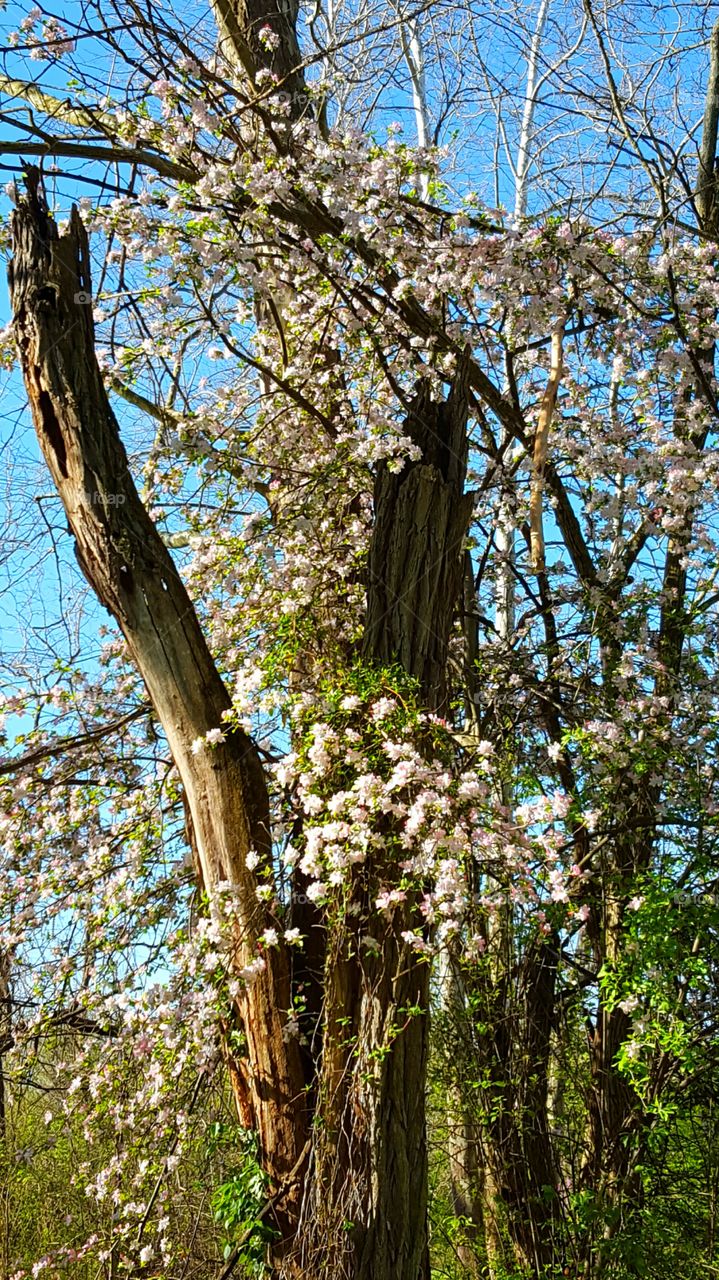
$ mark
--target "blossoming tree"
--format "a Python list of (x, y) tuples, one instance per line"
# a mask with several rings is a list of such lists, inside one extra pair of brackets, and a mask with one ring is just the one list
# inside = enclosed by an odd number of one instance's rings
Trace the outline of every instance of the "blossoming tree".
[[(222, 4), (207, 49), (159, 9), (112, 6), (100, 31), (32, 10), (11, 43), (60, 66), (86, 36), (98, 42), (111, 90), (101, 99), (74, 83), (71, 96), (15, 75), (0, 83), (23, 107), (10, 257), (11, 330), (36, 432), (81, 572), (113, 628), (99, 659), (68, 658), (6, 699), (22, 740), (5, 761), (3, 893), (10, 1009), (3, 1047), (24, 1063), (36, 1038), (71, 1026), (74, 1049), (54, 1068), (64, 1083), (48, 1126), (80, 1114), (89, 1146), (110, 1121), (119, 1139), (110, 1158), (88, 1157), (81, 1174), (93, 1196), (114, 1206), (107, 1231), (41, 1259), (40, 1271), (98, 1257), (108, 1274), (174, 1274), (170, 1184), (204, 1083), (226, 1069), (242, 1134), (254, 1133), (260, 1193), (222, 1273), (229, 1276), (251, 1236), (274, 1276), (430, 1280), (426, 1090), (433, 959), (448, 956), (458, 976), (450, 1062), (476, 1162), (469, 1216), (490, 1274), (552, 1275), (567, 1257), (583, 1276), (599, 1275), (613, 1238), (641, 1206), (641, 1168), (654, 1121), (715, 1031), (700, 994), (714, 981), (705, 949), (715, 923), (705, 904), (694, 920), (671, 915), (678, 885), (711, 886), (716, 697), (713, 653), (716, 559), (715, 471), (717, 33), (713, 37), (699, 162), (671, 161), (615, 73), (613, 47), (588, 0), (566, 48), (550, 52), (557, 71), (590, 39), (605, 77), (609, 116), (644, 183), (630, 215), (615, 215), (629, 188), (593, 191), (582, 209), (508, 218), (473, 195), (454, 197), (443, 151), (377, 138), (349, 124), (338, 67), (349, 28), (320, 7), (310, 20), (285, 3)], [(423, 120), (426, 67), (416, 16), (388, 12)], [(61, 225), (36, 159), (81, 160), (76, 206)], [(494, 626), (491, 601), (510, 573), (514, 626)], [(496, 557), (510, 492), (517, 548)], [(531, 31), (532, 95), (548, 5)], [(582, 1059), (585, 1087), (568, 1101), (573, 1053)], [(521, 132), (524, 181), (535, 102)], [(105, 162), (116, 165), (114, 198), (106, 198)], [(128, 1136), (139, 1127), (152, 1136), (140, 1153)]]

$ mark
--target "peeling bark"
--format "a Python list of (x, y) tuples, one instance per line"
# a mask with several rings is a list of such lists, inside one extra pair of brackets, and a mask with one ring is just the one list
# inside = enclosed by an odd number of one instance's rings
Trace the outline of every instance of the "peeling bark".
[[(9, 277), (18, 350), (38, 440), (66, 512), (81, 569), (98, 597), (117, 622), (165, 732), (183, 784), (197, 859), (211, 903), (219, 881), (238, 885), (240, 908), (234, 925), (232, 962), (238, 970), (256, 956), (258, 937), (268, 923), (255, 895), (256, 879), (245, 863), (251, 848), (269, 858), (270, 842), (268, 796), (261, 763), (251, 738), (236, 729), (218, 747), (192, 752), (193, 742), (221, 724), (231, 701), (207, 646), (195, 610), (171, 558), (137, 493), (95, 355), (87, 236), (76, 209), (62, 238), (47, 210), (36, 170), (28, 175), (28, 192), (12, 217), (14, 255)], [(303, 1081), (296, 1041), (282, 1039), (290, 997), (287, 953), (279, 948), (268, 955), (266, 972), (244, 992), (238, 1003), (247, 1045), (247, 1057), (234, 1063), (233, 1082), (243, 1116), (258, 1129), (272, 1190), (288, 1192), (278, 1218), (282, 1231), (291, 1232), (293, 1190), (283, 1185), (306, 1143), (306, 1117), (300, 1101)]]

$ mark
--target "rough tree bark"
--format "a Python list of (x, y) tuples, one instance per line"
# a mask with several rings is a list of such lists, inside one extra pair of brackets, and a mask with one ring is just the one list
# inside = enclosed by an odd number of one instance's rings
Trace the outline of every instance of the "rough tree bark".
[[(307, 1275), (351, 1276), (355, 1280), (428, 1280), (426, 1111), (425, 1096), (428, 1041), (429, 967), (401, 940), (401, 933), (418, 924), (411, 904), (388, 923), (373, 918), (371, 906), (382, 878), (392, 871), (377, 859), (358, 877), (355, 899), (361, 909), (332, 940), (327, 962), (325, 1041), (318, 1103), (321, 1125), (315, 1151), (316, 1177), (300, 1254)], [(435, 402), (425, 385), (419, 387), (404, 428), (421, 450), (421, 457), (397, 474), (382, 464), (375, 482), (375, 520), (369, 555), (367, 616), (362, 655), (372, 664), (398, 664), (417, 680), (424, 705), (434, 710), (445, 705), (448, 643), (462, 588), (463, 555), (473, 500), (464, 490), (467, 459), (467, 368), (462, 361), (447, 402)], [(369, 928), (377, 942), (373, 949), (362, 945), (360, 934)]]
[[(262, 767), (252, 740), (235, 730), (217, 747), (192, 753), (193, 742), (221, 724), (231, 701), (211, 656), (194, 609), (171, 558), (137, 493), (95, 356), (87, 236), (76, 210), (62, 238), (48, 212), (36, 170), (28, 174), (28, 191), (12, 218), (14, 254), (9, 276), (16, 340), (38, 441), (64, 507), (75, 541), (78, 561), (93, 590), (118, 623), (167, 737), (185, 791), (194, 847), (210, 902), (218, 882), (239, 885), (240, 906), (233, 937), (233, 961), (238, 969), (256, 957), (259, 935), (269, 923), (255, 894), (256, 878), (245, 863), (252, 848), (266, 859), (270, 853), (268, 796)], [(236, 1062), (232, 1075), (242, 1119), (257, 1128), (272, 1189), (285, 1195), (277, 1210), (280, 1229), (289, 1236), (296, 1216), (296, 1192), (286, 1184), (307, 1142), (307, 1121), (301, 1102), (303, 1079), (296, 1041), (282, 1039), (290, 998), (287, 953), (282, 948), (270, 953), (266, 969), (238, 1001), (247, 1042), (247, 1058)]]
[(364, 640), (364, 656), (381, 663), (397, 662), (418, 680), (425, 702), (434, 709), (442, 708), (446, 699), (447, 647), (462, 584), (464, 547), (473, 505), (472, 495), (463, 493), (467, 461), (467, 372), (465, 360), (459, 368), (447, 403), (434, 403), (426, 387), (419, 388), (405, 423), (405, 431), (422, 452), (422, 457), (395, 474), (385, 465), (379, 468), (375, 484), (375, 524), (370, 551), (367, 619)]

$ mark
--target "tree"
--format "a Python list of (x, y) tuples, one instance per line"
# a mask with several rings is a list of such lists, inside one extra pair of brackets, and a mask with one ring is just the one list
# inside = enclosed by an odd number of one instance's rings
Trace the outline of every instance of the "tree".
[[(491, 1268), (547, 1276), (567, 1258), (591, 1277), (642, 1208), (641, 1170), (656, 1116), (714, 1047), (714, 1020), (700, 1001), (710, 977), (701, 949), (714, 919), (670, 929), (675, 950), (668, 969), (656, 955), (675, 881), (711, 882), (714, 682), (704, 621), (716, 544), (700, 485), (712, 474), (715, 392), (714, 172), (719, 71), (713, 51), (697, 179), (693, 179), (613, 69), (614, 53), (591, 5), (557, 49), (544, 3), (527, 23), (529, 77), (520, 113), (515, 222), (443, 186), (441, 155), (425, 146), (429, 115), (421, 86), (436, 73), (413, 14), (353, 15), (371, 67), (383, 24), (410, 66), (420, 148), (333, 127), (332, 84), (306, 75), (302, 53), (320, 20), (268, 3), (217, 8), (218, 53), (198, 59), (189, 38), (154, 10), (99, 32), (126, 71), (124, 112), (8, 78), (5, 86), (47, 120), (15, 145), (25, 155), (117, 162), (117, 197), (87, 217), (112, 250), (100, 278), (112, 311), (104, 369), (96, 351), (88, 232), (78, 211), (59, 229), (40, 172), (28, 165), (12, 219), (12, 325), (39, 444), (65, 512), (81, 571), (125, 641), (106, 654), (102, 676), (64, 671), (53, 696), (29, 693), (12, 706), (39, 707), (27, 749), (6, 768), (18, 782), (9, 802), (7, 900), (16, 914), (8, 948), (30, 955), (34, 911), (25, 909), (26, 865), (37, 903), (51, 898), (58, 929), (76, 912), (81, 945), (60, 986), (101, 1033), (124, 988), (143, 1012), (113, 1033), (97, 1077), (108, 1087), (124, 1051), (151, 1055), (159, 1099), (176, 1069), (205, 1071), (214, 1026), (243, 1127), (257, 1134), (274, 1275), (428, 1278), (426, 1093), (431, 957), (444, 950), (458, 975), (456, 1088), (478, 1152), (476, 1225)], [(537, 60), (546, 49), (545, 84), (571, 70), (586, 101), (584, 73), (571, 60), (591, 32), (608, 89), (596, 95), (644, 181), (617, 234), (600, 225), (627, 197), (627, 183), (584, 190), (582, 212), (546, 213), (527, 219), (528, 138), (537, 121)], [(174, 935), (175, 1005), (147, 994), (149, 968), (118, 958), (186, 909), (183, 875), (158, 870), (152, 850), (181, 841), (181, 813), (206, 914), (193, 931)], [(143, 1266), (162, 1245), (152, 1196), (126, 1204), (110, 1250), (112, 1266)], [(142, 497), (120, 438), (116, 404), (155, 423)], [(484, 602), (513, 573), (517, 626), (484, 617)], [(102, 726), (60, 734), (80, 684)], [(552, 1078), (571, 1079), (573, 1054), (582, 1061), (584, 1092), (563, 1112)], [(338, 76), (343, 40), (336, 15), (325, 14), (324, 65)], [(495, 547), (510, 491), (523, 553)], [(120, 878), (132, 924), (117, 923), (111, 904), (127, 842), (132, 869)], [(99, 776), (76, 772), (109, 733), (117, 736)], [(70, 36), (54, 22), (41, 35), (55, 53), (69, 54)], [(183, 1008), (192, 1010), (191, 1053), (175, 1036)], [(42, 842), (49, 831), (63, 854), (48, 864)], [(53, 795), (44, 769), (63, 760)], [(77, 781), (85, 806), (65, 805)], [(22, 30), (36, 42), (38, 14)]]

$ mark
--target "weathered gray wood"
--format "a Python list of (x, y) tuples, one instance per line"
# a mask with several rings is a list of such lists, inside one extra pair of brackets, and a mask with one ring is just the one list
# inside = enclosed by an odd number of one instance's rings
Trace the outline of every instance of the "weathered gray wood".
[[(262, 766), (251, 738), (236, 729), (218, 747), (192, 752), (193, 741), (222, 724), (230, 699), (207, 646), (195, 610), (171, 558), (137, 493), (95, 355), (87, 234), (75, 209), (62, 238), (47, 210), (37, 172), (32, 170), (12, 222), (14, 254), (9, 277), (17, 344), (38, 440), (65, 510), (81, 567), (94, 591), (118, 623), (165, 732), (183, 784), (201, 876), (211, 900), (218, 882), (230, 882), (239, 889), (239, 912), (235, 923), (232, 962), (238, 970), (256, 956), (258, 936), (268, 923), (256, 895), (257, 879), (245, 863), (251, 848), (269, 858), (270, 843), (268, 797)], [(247, 1058), (232, 1064), (237, 1099), (246, 1122), (257, 1126), (273, 1187), (278, 1188), (295, 1165), (307, 1139), (304, 1111), (297, 1103), (303, 1084), (296, 1041), (283, 1041), (284, 1018), (290, 1005), (287, 957), (279, 948), (268, 955), (267, 969), (239, 1000), (247, 1042)]]

